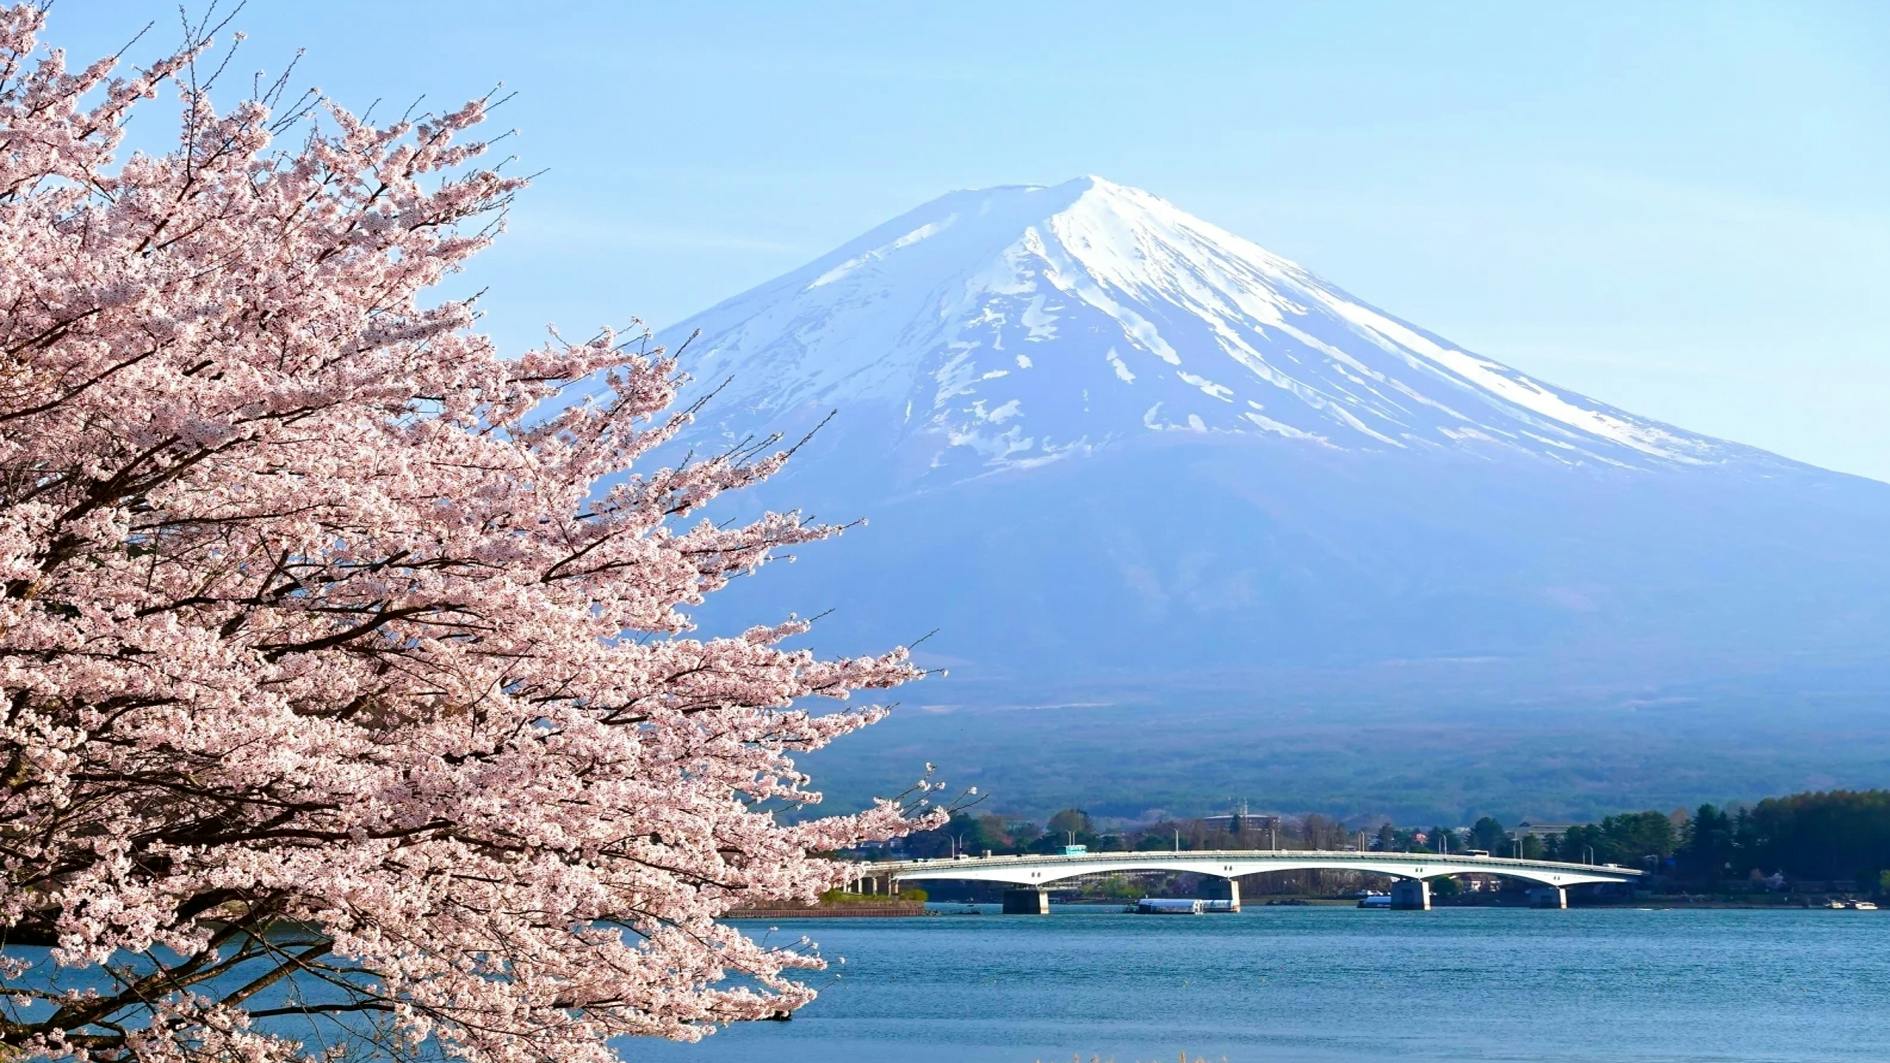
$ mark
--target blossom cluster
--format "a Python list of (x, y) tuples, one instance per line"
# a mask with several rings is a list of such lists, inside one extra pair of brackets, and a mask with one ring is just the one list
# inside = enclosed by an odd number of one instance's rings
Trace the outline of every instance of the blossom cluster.
[[(785, 458), (770, 447), (641, 470), (689, 414), (668, 412), (680, 377), (673, 359), (605, 334), (505, 358), (475, 328), (471, 301), (440, 297), (440, 282), (486, 244), (522, 181), (483, 161), (486, 104), (380, 125), (337, 107), (284, 103), (279, 86), (219, 112), (199, 71), (208, 36), (132, 74), (110, 59), (76, 70), (41, 44), (42, 6), (0, 8), (0, 1049), (91, 1059), (296, 1059), (343, 1035), (376, 1038), (385, 1049), (488, 1061), (613, 1059), (606, 1042), (624, 1034), (681, 1038), (799, 1006), (817, 954), (755, 942), (716, 919), (744, 899), (811, 898), (846, 875), (819, 854), (931, 821), (897, 798), (854, 816), (781, 815), (819, 800), (792, 758), (881, 717), (877, 706), (810, 711), (806, 699), (891, 687), (918, 675), (905, 652), (831, 660), (788, 644), (808, 626), (798, 619), (722, 638), (696, 634), (692, 607), (782, 550), (835, 533), (789, 512), (730, 527), (702, 520), (701, 508), (774, 472)], [(182, 96), (181, 137), (165, 154), (120, 154), (132, 106), (173, 90)], [(600, 397), (574, 400), (579, 382), (603, 380)]]

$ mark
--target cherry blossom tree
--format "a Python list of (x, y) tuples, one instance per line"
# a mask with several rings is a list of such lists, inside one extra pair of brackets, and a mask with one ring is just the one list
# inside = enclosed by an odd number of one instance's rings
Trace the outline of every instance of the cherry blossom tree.
[[(720, 1024), (773, 1015), (808, 1001), (812, 950), (754, 941), (715, 919), (745, 898), (808, 898), (845, 880), (844, 866), (813, 855), (933, 822), (914, 793), (851, 816), (791, 815), (819, 798), (791, 758), (881, 717), (878, 706), (810, 712), (804, 699), (891, 687), (919, 674), (903, 649), (864, 659), (826, 659), (786, 644), (808, 626), (795, 618), (728, 637), (697, 637), (687, 613), (733, 578), (837, 529), (782, 513), (732, 527), (704, 522), (701, 507), (771, 474), (787, 457), (772, 441), (650, 470), (626, 471), (685, 425), (674, 359), (607, 334), (505, 358), (476, 330), (473, 300), (444, 297), (439, 284), (489, 241), (523, 181), (486, 162), (485, 102), (381, 125), (275, 82), (217, 111), (209, 29), (143, 70), (111, 58), (79, 69), (39, 45), (43, 8), (0, 8), (0, 937), (0, 1054), (102, 1060), (276, 1060), (371, 1051), (483, 1061), (612, 1060), (611, 1037), (697, 1038)], [(123, 153), (123, 129), (134, 104), (177, 93), (182, 133), (163, 154)]]

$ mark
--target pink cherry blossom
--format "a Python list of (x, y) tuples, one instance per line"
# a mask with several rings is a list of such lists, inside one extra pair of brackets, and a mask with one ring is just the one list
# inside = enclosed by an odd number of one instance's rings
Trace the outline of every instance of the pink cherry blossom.
[[(794, 619), (727, 638), (694, 635), (688, 610), (781, 550), (835, 534), (790, 512), (731, 527), (702, 521), (702, 506), (770, 475), (786, 458), (769, 447), (625, 474), (688, 419), (667, 411), (679, 379), (673, 360), (608, 334), (504, 358), (476, 330), (472, 301), (443, 297), (437, 285), (486, 244), (522, 181), (481, 163), (486, 102), (382, 126), (275, 86), (217, 111), (207, 35), (140, 71), (106, 60), (78, 70), (38, 44), (41, 7), (0, 8), (0, 874), (0, 1052), (102, 1060), (273, 1060), (313, 1057), (342, 1037), (476, 1061), (610, 1061), (610, 1037), (697, 1038), (719, 1024), (773, 1015), (813, 996), (794, 976), (823, 962), (805, 947), (768, 947), (715, 920), (741, 901), (813, 897), (848, 876), (818, 854), (937, 821), (898, 796), (856, 816), (793, 816), (818, 799), (792, 758), (882, 717), (877, 706), (810, 713), (804, 699), (888, 688), (918, 675), (905, 652), (828, 660), (787, 644), (808, 626)], [(182, 133), (165, 155), (119, 155), (129, 111), (162, 92), (182, 95)], [(602, 401), (568, 397), (585, 378), (609, 380)]]

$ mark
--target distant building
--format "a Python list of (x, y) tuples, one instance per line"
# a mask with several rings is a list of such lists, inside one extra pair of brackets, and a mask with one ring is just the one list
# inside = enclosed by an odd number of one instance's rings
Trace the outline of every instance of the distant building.
[(1278, 827), (1281, 821), (1279, 816), (1248, 813), (1232, 813), (1203, 817), (1200, 821), (1206, 829), (1213, 831), (1224, 831), (1235, 834), (1250, 832), (1270, 831)]
[(1532, 822), (1526, 821), (1516, 825), (1509, 833), (1509, 837), (1514, 840), (1530, 837), (1541, 839), (1552, 837), (1560, 837), (1577, 824), (1562, 822)]

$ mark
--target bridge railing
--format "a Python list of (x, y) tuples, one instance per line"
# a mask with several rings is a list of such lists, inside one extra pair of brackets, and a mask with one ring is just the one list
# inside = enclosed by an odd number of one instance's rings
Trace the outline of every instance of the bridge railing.
[(956, 866), (987, 867), (1000, 864), (1065, 866), (1077, 863), (1120, 863), (1144, 858), (1152, 862), (1164, 860), (1257, 860), (1280, 859), (1341, 862), (1377, 861), (1415, 865), (1446, 864), (1496, 868), (1507, 867), (1640, 877), (1644, 871), (1613, 864), (1594, 864), (1461, 854), (1273, 849), (1269, 850), (1207, 850), (1096, 852), (1080, 854), (1004, 854), (861, 862), (861, 867), (883, 872), (901, 868)]

